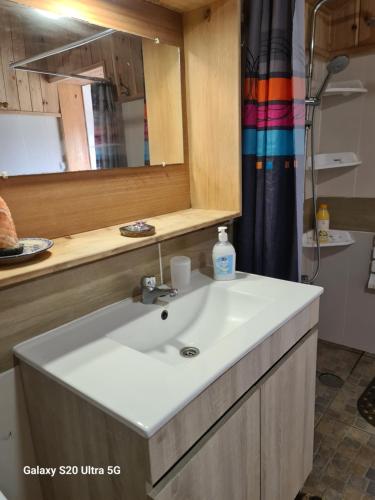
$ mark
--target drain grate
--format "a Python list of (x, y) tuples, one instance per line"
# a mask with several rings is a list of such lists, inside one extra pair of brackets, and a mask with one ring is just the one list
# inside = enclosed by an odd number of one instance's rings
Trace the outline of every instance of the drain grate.
[(195, 357), (199, 355), (200, 354), (200, 350), (196, 347), (188, 346), (189, 347), (185, 347), (180, 350), (180, 354), (182, 357), (189, 358)]
[(329, 387), (334, 388), (340, 388), (343, 386), (344, 382), (340, 377), (332, 373), (327, 372), (329, 373), (323, 373), (319, 374), (319, 381), (323, 384)]
[(374, 378), (359, 399), (357, 404), (358, 410), (362, 417), (369, 423), (375, 427), (375, 378)]

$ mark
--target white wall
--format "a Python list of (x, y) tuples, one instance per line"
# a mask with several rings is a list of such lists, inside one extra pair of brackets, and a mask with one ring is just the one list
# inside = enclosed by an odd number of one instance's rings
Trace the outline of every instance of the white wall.
[(35, 458), (26, 411), (22, 387), (20, 377), (19, 369), (15, 368), (4, 373), (0, 374), (0, 491), (10, 500), (41, 500), (42, 496), (38, 479), (30, 476), (25, 476), (22, 470), (24, 465), (35, 465)]
[(129, 167), (142, 166), (145, 164), (144, 157), (144, 99), (139, 99), (122, 104), (122, 111), (124, 119), (125, 141), (128, 165)]
[(0, 113), (0, 171), (4, 171), (11, 175), (15, 175), (58, 172), (64, 171), (62, 146), (61, 146), (58, 122), (58, 118), (51, 116), (38, 116), (18, 114), (10, 114)]
[[(354, 168), (334, 169), (319, 172), (318, 181), (318, 191), (320, 196), (371, 197), (375, 197), (375, 68), (375, 54), (367, 54), (362, 56), (350, 57), (350, 64), (344, 71), (334, 76), (332, 81), (339, 80), (339, 81), (359, 79), (369, 91), (368, 93), (349, 97), (333, 96), (323, 98), (323, 103), (321, 113), (320, 135), (318, 147), (318, 152), (324, 153), (346, 151), (352, 151), (357, 153), (363, 164)], [(323, 69), (320, 64), (320, 73)]]
[[(375, 353), (375, 292), (367, 289), (373, 241), (375, 234), (367, 232), (350, 231), (356, 243), (347, 247), (321, 248), (321, 269), (316, 284), (322, 286), (325, 290), (321, 299), (319, 329), (319, 337), (329, 341), (369, 352)], [(304, 249), (305, 263), (304, 268), (311, 276), (313, 267), (313, 249)]]

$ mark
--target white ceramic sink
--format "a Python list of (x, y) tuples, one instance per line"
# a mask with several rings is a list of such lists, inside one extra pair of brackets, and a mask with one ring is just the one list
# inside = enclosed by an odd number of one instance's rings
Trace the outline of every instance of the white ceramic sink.
[[(180, 350), (189, 346), (197, 347), (202, 352), (206, 351), (216, 342), (228, 335), (233, 335), (237, 330), (269, 305), (273, 300), (266, 297), (258, 297), (247, 292), (239, 284), (236, 290), (223, 286), (205, 286), (196, 288), (194, 292), (185, 294), (178, 300), (173, 301), (173, 306), (167, 303), (168, 307), (153, 307), (149, 311), (147, 306), (141, 307), (143, 314), (146, 307), (146, 313), (113, 330), (107, 336), (114, 341), (165, 362), (173, 364), (186, 363), (186, 359), (180, 355)], [(168, 317), (163, 321), (162, 314), (168, 313)]]
[[(237, 273), (236, 281), (216, 282), (204, 274), (194, 271), (191, 289), (174, 298), (162, 299), (155, 305), (147, 305), (128, 299), (104, 308), (16, 346), (14, 350), (17, 356), (124, 422), (142, 435), (151, 436), (180, 410), (226, 370), (322, 293), (322, 288), (241, 273)], [(201, 353), (192, 358), (181, 357), (180, 350), (186, 347), (197, 347)]]

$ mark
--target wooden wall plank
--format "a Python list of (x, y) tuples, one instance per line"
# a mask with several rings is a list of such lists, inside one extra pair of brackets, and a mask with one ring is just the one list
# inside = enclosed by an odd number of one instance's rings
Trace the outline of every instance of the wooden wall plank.
[(163, 167), (124, 168), (107, 170), (13, 177), (5, 180), (0, 178), (0, 194), (8, 203), (13, 215), (19, 236), (42, 236), (52, 238), (60, 237), (139, 219), (186, 209), (190, 207), (188, 166), (182, 165)]
[(239, 0), (220, 0), (212, 4), (209, 10), (203, 8), (184, 15), (184, 43), (186, 77), (189, 150), (192, 206), (196, 208), (214, 208), (241, 211), (241, 134), (240, 111), (240, 24), (241, 10)]
[(213, 2), (209, 0), (145, 0), (151, 3), (161, 5), (178, 12), (187, 12), (203, 7), (207, 7)]
[(157, 5), (149, 4), (142, 0), (92, 0), (88, 2), (84, 0), (66, 0), (62, 3), (61, 0), (12, 0), (18, 3), (31, 7), (37, 8), (49, 11), (65, 16), (69, 16), (108, 28), (113, 28), (117, 30), (149, 38), (153, 38), (158, 37), (162, 43), (169, 43), (178, 45), (182, 45), (182, 22), (180, 14)]
[(58, 84), (58, 91), (61, 111), (65, 150), (67, 158), (68, 171), (91, 170), (90, 156), (87, 133), (85, 113), (83, 100), (82, 87), (79, 85), (65, 84)]
[(1, 61), (3, 72), (4, 85), (6, 97), (5, 101), (8, 102), (7, 109), (14, 110), (19, 110), (20, 106), (17, 87), (16, 76), (16, 72), (13, 70), (9, 70), (9, 64), (14, 61), (11, 31), (7, 29), (10, 23), (10, 16), (5, 12), (1, 19), (0, 28), (0, 45)]
[(149, 40), (142, 40), (147, 110), (148, 131), (151, 165), (180, 163), (184, 162), (182, 103), (180, 50), (174, 46), (157, 44)]
[[(23, 29), (19, 19), (17, 16), (9, 16), (8, 18), (10, 25), (12, 35), (13, 55), (14, 60), (19, 60), (25, 58), (26, 54), (25, 47), (25, 43), (23, 33)], [(17, 89), (19, 98), (20, 110), (25, 111), (32, 111), (32, 106), (30, 92), (28, 73), (21, 71), (15, 71), (16, 75)]]

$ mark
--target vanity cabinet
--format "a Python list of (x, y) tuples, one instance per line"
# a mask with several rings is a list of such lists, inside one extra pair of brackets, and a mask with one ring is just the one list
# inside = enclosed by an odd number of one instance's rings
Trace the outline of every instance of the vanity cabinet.
[(249, 394), (225, 416), (214, 427), (181, 461), (153, 491), (147, 496), (151, 500), (246, 500), (260, 500), (260, 390), (258, 389)]
[(303, 485), (312, 468), (313, 445), (317, 332), (304, 339), (289, 353), (234, 406), (154, 489), (147, 497), (151, 500), (246, 500), (293, 500)]
[(119, 475), (89, 475), (41, 477), (44, 498), (50, 500), (65, 500), (70, 497), (86, 500), (229, 500), (293, 500), (303, 485), (312, 467), (317, 333), (319, 299), (316, 299), (259, 344), (223, 374), (151, 436), (143, 436), (88, 400), (20, 360), (20, 365), (38, 463), (46, 467), (57, 467), (69, 464), (107, 467), (115, 465), (122, 469)]
[(290, 500), (294, 499), (312, 469), (313, 451), (315, 384), (317, 333), (311, 335), (292, 353), (280, 362), (261, 385), (261, 483), (262, 487), (261, 498), (265, 500)]

